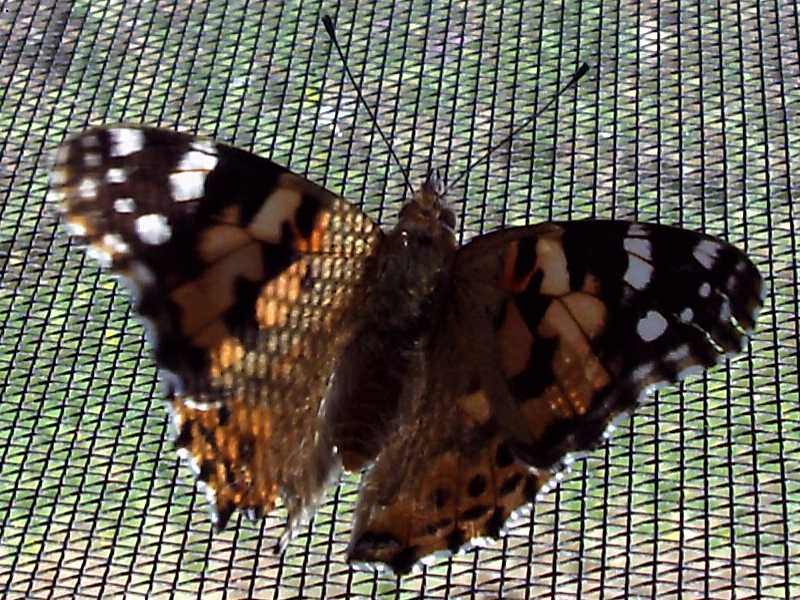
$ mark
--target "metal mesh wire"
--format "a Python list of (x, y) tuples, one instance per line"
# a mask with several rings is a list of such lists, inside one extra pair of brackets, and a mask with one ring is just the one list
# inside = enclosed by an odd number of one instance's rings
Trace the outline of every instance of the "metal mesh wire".
[(465, 239), (503, 225), (592, 216), (634, 218), (708, 230), (745, 248), (766, 277), (767, 302), (748, 353), (687, 383), (662, 390), (607, 445), (591, 454), (502, 541), (399, 579), (352, 571), (343, 561), (357, 480), (348, 477), (282, 558), (271, 553), (284, 517), (279, 512), (256, 525), (239, 519), (222, 534), (212, 534), (208, 516), (174, 455), (153, 364), (123, 290), (70, 243), (46, 201), (48, 152), (69, 132), (93, 123), (131, 121), (204, 132), (275, 159), (352, 200), (385, 225), (393, 223), (404, 194), (401, 176), (363, 113), (318, 20), (322, 2), (18, 2), (0, 1), (0, 498), (0, 589), (10, 597), (114, 597), (292, 598), (381, 597), (793, 598), (800, 596), (800, 406), (798, 400), (798, 322), (797, 207), (800, 143), (800, 15), (796, 3), (774, 0), (647, 2), (584, 0), (577, 2), (358, 2), (328, 3), (351, 67), (413, 180), (435, 165), (454, 175), (548, 99), (583, 60), (593, 65), (587, 78), (453, 193)]

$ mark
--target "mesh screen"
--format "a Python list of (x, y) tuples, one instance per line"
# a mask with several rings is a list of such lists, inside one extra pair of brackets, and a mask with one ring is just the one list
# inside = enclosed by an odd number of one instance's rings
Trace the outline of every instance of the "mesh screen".
[(400, 579), (351, 570), (343, 560), (358, 482), (348, 476), (282, 558), (271, 553), (283, 525), (280, 510), (257, 525), (237, 517), (223, 534), (213, 534), (204, 504), (175, 456), (152, 361), (123, 289), (68, 240), (46, 200), (48, 153), (68, 133), (94, 123), (125, 121), (203, 132), (273, 158), (348, 198), (386, 226), (395, 222), (404, 194), (402, 178), (357, 100), (318, 20), (323, 2), (18, 2), (0, 1), (0, 386), (0, 589), (10, 597), (172, 597), (237, 598), (436, 597), (625, 597), (784, 598), (800, 596), (800, 407), (798, 403), (798, 322), (797, 207), (800, 143), (800, 17), (796, 3), (776, 0), (645, 2), (586, 0), (578, 2), (360, 2), (324, 3), (334, 18), (349, 64), (414, 182), (435, 165), (454, 175), (546, 102), (583, 60), (592, 65), (590, 73), (487, 164), (477, 168), (451, 197), (460, 212), (463, 240), (504, 225), (595, 216), (655, 221), (706, 230), (745, 248), (765, 276), (769, 296), (747, 353), (650, 399), (608, 444), (592, 453), (501, 542), (457, 556)]

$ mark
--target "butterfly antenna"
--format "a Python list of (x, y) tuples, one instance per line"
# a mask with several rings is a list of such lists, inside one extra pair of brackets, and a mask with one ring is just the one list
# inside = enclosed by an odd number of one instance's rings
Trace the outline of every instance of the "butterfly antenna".
[(526, 129), (547, 110), (553, 103), (560, 96), (579, 81), (589, 71), (589, 64), (583, 63), (570, 79), (556, 94), (552, 96), (544, 106), (532, 116), (523, 121), (520, 125), (515, 128), (504, 138), (499, 142), (493, 146), (482, 156), (468, 166), (452, 183), (448, 185), (448, 190), (453, 187), (473, 169), (486, 160), (498, 149), (506, 144), (521, 132)]
[(408, 173), (401, 163), (392, 146), (388, 139), (382, 130), (375, 115), (363, 96), (361, 89), (354, 77), (347, 63), (343, 52), (335, 33), (333, 22), (329, 15), (323, 15), (322, 20), (325, 28), (335, 47), (344, 67), (346, 73), (351, 83), (355, 89), (359, 100), (367, 111), (374, 125), (387, 147), (395, 162), (401, 170), (406, 186), (413, 196), (414, 192)]

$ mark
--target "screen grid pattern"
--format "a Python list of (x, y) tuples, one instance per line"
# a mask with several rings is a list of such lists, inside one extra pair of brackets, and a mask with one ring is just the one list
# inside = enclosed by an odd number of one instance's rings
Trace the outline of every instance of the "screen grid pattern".
[[(797, 199), (800, 191), (800, 8), (792, 1), (631, 2), (626, 0), (433, 2), (144, 2), (43, 0), (37, 3), (3, 0), (0, 7), (0, 593), (9, 598), (437, 598), (794, 598), (800, 596), (800, 439)], [(204, 501), (177, 460), (153, 361), (123, 286), (98, 268), (65, 233), (46, 191), (50, 152), (69, 134), (92, 124), (130, 122), (203, 133), (264, 155), (348, 198), (385, 227), (393, 225), (405, 196), (402, 174), (365, 113), (318, 18), (326, 11), (334, 18), (347, 63), (414, 183), (435, 167), (454, 177), (545, 104), (583, 61), (590, 72), (451, 192), (463, 241), (504, 226), (593, 217), (659, 222), (708, 231), (744, 248), (765, 276), (766, 304), (746, 352), (701, 376), (658, 390), (609, 442), (588, 455), (499, 542), (437, 562), (403, 578), (353, 570), (343, 561), (359, 482), (348, 475), (282, 557), (272, 553), (286, 515), (279, 510), (256, 524), (236, 515), (224, 533), (213, 534)]]

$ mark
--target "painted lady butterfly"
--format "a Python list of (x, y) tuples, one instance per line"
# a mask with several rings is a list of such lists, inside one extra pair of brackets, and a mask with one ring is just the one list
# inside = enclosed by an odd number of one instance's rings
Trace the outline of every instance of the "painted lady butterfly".
[(548, 223), (499, 231), (457, 246), (455, 213), (447, 208), (436, 181), (430, 179), (401, 210), (398, 224), (387, 234), (348, 202), (269, 160), (229, 146), (181, 133), (135, 126), (93, 128), (61, 145), (53, 164), (52, 185), (72, 233), (89, 241), (89, 253), (132, 285), (136, 309), (148, 325), (156, 359), (166, 385), (179, 451), (188, 461), (210, 502), (214, 524), (222, 529), (236, 508), (257, 519), (282, 499), (289, 512), (288, 536), (310, 514), (342, 470), (364, 470), (348, 554), (349, 560), (382, 563), (405, 573), (421, 558), (438, 551), (455, 551), (479, 536), (497, 537), (509, 517), (547, 488), (552, 477), (577, 454), (598, 445), (615, 420), (631, 411), (646, 388), (677, 379), (740, 349), (761, 304), (761, 277), (751, 261), (736, 248), (712, 237), (667, 226), (610, 221)]

